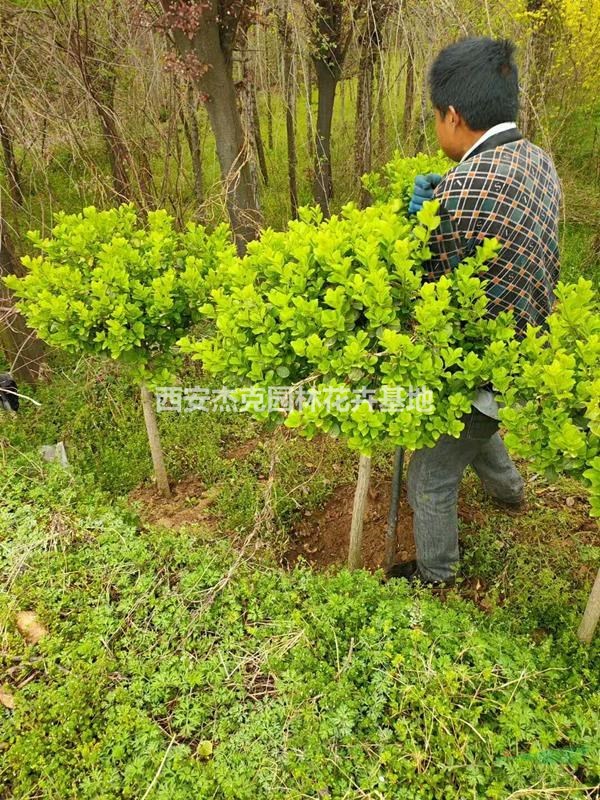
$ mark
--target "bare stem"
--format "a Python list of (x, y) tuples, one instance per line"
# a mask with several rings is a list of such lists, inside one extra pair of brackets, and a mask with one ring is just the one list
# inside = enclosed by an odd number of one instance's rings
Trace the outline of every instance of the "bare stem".
[(582, 642), (587, 644), (591, 643), (596, 627), (600, 618), (600, 569), (599, 569), (585, 609), (583, 617), (578, 630), (578, 637)]
[(363, 532), (364, 516), (366, 510), (371, 468), (371, 457), (367, 456), (361, 455), (359, 461), (359, 468), (353, 507), (348, 560), (348, 568), (352, 570), (359, 568), (362, 564), (362, 558), (361, 553)]
[(158, 428), (152, 395), (143, 383), (141, 386), (141, 397), (149, 444), (151, 452), (155, 476), (158, 489), (164, 497), (170, 497), (171, 493), (167, 476)]

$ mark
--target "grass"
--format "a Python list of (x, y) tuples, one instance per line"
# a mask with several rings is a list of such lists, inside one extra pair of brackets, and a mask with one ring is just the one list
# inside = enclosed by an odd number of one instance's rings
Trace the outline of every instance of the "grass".
[(591, 225), (579, 223), (565, 223), (562, 228), (561, 239), (561, 265), (560, 272), (562, 281), (574, 282), (580, 275), (592, 281), (597, 288), (600, 284), (600, 240), (597, 233), (598, 229)]
[(571, 637), (580, 611), (584, 607), (600, 558), (600, 541), (597, 523), (589, 518), (589, 510), (581, 483), (566, 477), (550, 483), (521, 463), (520, 470), (526, 477), (526, 512), (512, 515), (500, 511), (482, 496), (481, 487), (475, 475), (468, 473), (462, 489), (468, 507), (475, 510), (473, 518), (462, 522), (461, 533), (463, 559), (461, 571), (468, 587), (479, 580), (483, 585), (476, 597), (486, 609), (503, 608), (515, 629), (543, 636)]

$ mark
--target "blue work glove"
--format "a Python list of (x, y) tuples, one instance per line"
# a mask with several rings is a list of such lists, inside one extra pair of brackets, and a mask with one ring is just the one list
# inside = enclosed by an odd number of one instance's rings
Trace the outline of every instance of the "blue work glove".
[(433, 199), (433, 193), (434, 189), (442, 180), (442, 176), (435, 173), (430, 173), (425, 175), (417, 175), (414, 184), (413, 192), (408, 209), (409, 213), (414, 214), (421, 210), (425, 201)]

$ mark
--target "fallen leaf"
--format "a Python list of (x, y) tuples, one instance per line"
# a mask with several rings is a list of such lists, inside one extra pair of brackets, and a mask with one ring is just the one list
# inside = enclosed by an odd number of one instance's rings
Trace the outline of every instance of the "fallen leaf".
[(3, 690), (0, 690), (0, 703), (6, 708), (11, 710), (15, 708), (15, 699), (13, 695)]
[(36, 644), (44, 637), (48, 634), (48, 630), (41, 624), (35, 612), (31, 611), (21, 611), (16, 616), (16, 624), (18, 629), (21, 634), (29, 644)]

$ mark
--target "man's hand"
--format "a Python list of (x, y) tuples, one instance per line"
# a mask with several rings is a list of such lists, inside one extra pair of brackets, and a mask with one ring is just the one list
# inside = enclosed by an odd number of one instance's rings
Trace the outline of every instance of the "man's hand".
[(417, 175), (414, 183), (413, 194), (410, 201), (408, 209), (410, 214), (415, 214), (422, 209), (423, 205), (426, 200), (432, 200), (434, 188), (442, 181), (442, 176), (435, 173), (431, 173), (424, 175)]

